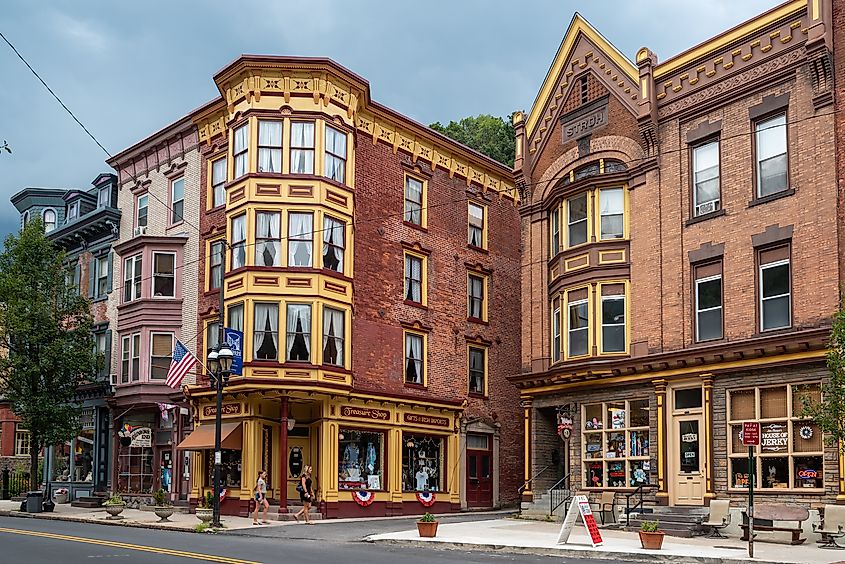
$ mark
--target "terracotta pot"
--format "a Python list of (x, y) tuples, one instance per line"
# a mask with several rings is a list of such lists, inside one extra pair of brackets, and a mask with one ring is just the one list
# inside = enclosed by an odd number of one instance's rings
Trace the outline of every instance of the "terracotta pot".
[(213, 518), (213, 508), (201, 508), (197, 507), (195, 512), (196, 516), (200, 520), (204, 523), (210, 523)]
[(174, 513), (174, 508), (171, 506), (154, 506), (154, 512), (160, 520), (159, 522), (168, 522), (168, 518)]
[(126, 506), (125, 504), (121, 504), (117, 505), (111, 504), (113, 505), (104, 505), (105, 510), (110, 516), (111, 520), (117, 518), (122, 513)]
[(665, 533), (661, 531), (653, 532), (648, 532), (640, 531), (639, 534), (642, 548), (647, 549), (657, 550), (661, 549)]
[(417, 525), (419, 536), (425, 538), (432, 538), (436, 536), (438, 525), (438, 521), (429, 522), (417, 521)]

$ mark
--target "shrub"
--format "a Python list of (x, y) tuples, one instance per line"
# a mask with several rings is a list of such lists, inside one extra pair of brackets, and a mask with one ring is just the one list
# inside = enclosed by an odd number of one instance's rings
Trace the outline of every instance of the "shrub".
[(172, 505), (169, 495), (163, 489), (159, 489), (152, 494), (155, 506), (160, 507), (167, 507)]
[(644, 532), (651, 533), (658, 532), (659, 524), (660, 523), (656, 520), (652, 521), (643, 521), (641, 524), (641, 531)]
[(102, 503), (103, 506), (116, 505), (126, 505), (120, 494), (114, 494), (114, 492), (111, 496)]
[(420, 519), (419, 521), (428, 523), (429, 522), (435, 522), (436, 520), (434, 516), (430, 513), (426, 512)]

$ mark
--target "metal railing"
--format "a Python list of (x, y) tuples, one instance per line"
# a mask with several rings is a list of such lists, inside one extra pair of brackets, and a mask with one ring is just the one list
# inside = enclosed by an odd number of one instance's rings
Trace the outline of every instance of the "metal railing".
[(556, 509), (572, 499), (572, 494), (570, 484), (571, 473), (568, 473), (548, 490), (550, 505), (549, 515), (553, 516)]
[(13, 472), (7, 468), (0, 473), (0, 499), (4, 500), (8, 500), (19, 496), (23, 493), (24, 494), (31, 489), (30, 484), (30, 479), (28, 473)]
[(542, 469), (536, 473), (528, 480), (523, 483), (518, 490), (518, 496), (519, 510), (518, 515), (521, 516), (522, 506), (521, 499), (522, 501), (522, 494), (526, 491), (533, 481), (553, 466), (551, 464), (546, 466)]
[[(632, 492), (626, 494), (626, 527), (630, 526), (630, 513), (638, 508), (641, 510), (644, 508), (644, 501), (643, 494), (646, 489), (656, 488), (658, 486), (651, 484), (641, 484)], [(630, 505), (632, 496), (638, 496), (638, 502), (633, 506)]]

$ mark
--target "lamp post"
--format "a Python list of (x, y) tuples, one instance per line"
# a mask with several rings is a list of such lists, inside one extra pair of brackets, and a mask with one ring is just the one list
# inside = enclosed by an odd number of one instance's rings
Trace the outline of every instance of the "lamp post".
[(227, 382), (229, 377), (233, 359), (233, 353), (226, 343), (221, 344), (209, 350), (208, 359), (209, 376), (216, 390), (215, 440), (214, 457), (213, 490), (213, 516), (212, 527), (221, 528), (220, 517), (220, 495), (221, 487), (220, 480), (221, 458), (222, 395), (224, 386)]

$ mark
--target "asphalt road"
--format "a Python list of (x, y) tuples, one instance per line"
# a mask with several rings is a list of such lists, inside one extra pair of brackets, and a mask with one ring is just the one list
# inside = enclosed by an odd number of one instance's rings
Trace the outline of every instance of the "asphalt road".
[(4, 564), (60, 564), (104, 562), (168, 564), (196, 562), (217, 562), (223, 564), (291, 563), (304, 564), (334, 562), (344, 564), (421, 564), (425, 563), (464, 564), (468, 562), (545, 564), (600, 561), (572, 560), (542, 556), (519, 555), (365, 543), (359, 541), (365, 534), (407, 529), (413, 521), (380, 521), (266, 528), (243, 534), (232, 533), (213, 535), (35, 519), (0, 517), (0, 561)]

